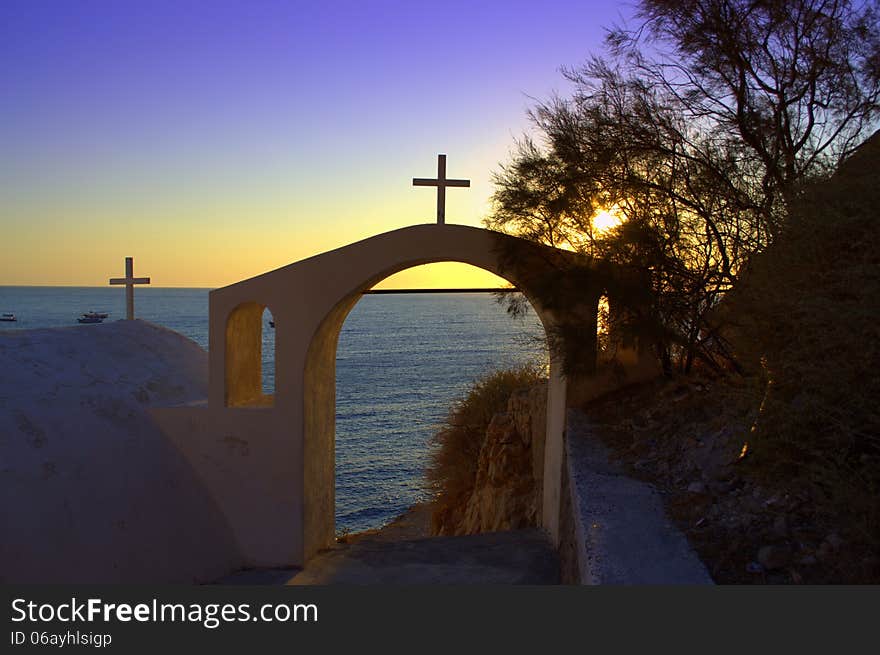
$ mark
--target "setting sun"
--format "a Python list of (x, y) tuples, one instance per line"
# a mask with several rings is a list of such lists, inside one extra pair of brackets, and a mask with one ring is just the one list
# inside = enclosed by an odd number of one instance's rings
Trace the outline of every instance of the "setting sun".
[(622, 218), (611, 210), (606, 210), (602, 209), (593, 215), (592, 220), (592, 225), (595, 232), (600, 235), (618, 226), (622, 223)]

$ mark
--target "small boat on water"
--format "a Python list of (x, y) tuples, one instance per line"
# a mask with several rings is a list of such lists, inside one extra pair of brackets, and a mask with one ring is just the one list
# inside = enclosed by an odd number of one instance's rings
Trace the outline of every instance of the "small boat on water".
[(7, 322), (13, 322), (17, 321), (17, 319), (13, 313), (2, 313), (4, 314), (0, 314), (0, 321)]
[(107, 313), (102, 313), (92, 311), (85, 313), (76, 320), (80, 323), (85, 324), (102, 323), (104, 319), (110, 315)]

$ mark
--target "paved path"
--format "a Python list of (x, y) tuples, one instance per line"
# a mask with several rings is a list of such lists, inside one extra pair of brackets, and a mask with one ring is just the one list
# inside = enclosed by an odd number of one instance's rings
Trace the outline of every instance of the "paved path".
[(220, 584), (275, 584), (308, 585), (344, 584), (355, 585), (514, 584), (548, 585), (559, 583), (559, 558), (545, 534), (536, 529), (455, 537), (437, 537), (393, 541), (378, 535), (363, 537), (351, 544), (339, 544), (313, 558), (303, 570), (244, 571), (222, 580)]
[(389, 541), (368, 537), (351, 544), (342, 544), (315, 557), (304, 570), (293, 577), (288, 585), (340, 584), (559, 584), (559, 560), (546, 535), (538, 529), (457, 537), (439, 537), (400, 541)]
[(626, 476), (619, 465), (610, 460), (610, 451), (600, 442), (589, 419), (583, 412), (570, 409), (567, 420), (567, 449), (569, 473), (571, 484), (575, 540), (580, 551), (579, 557), (581, 584), (625, 584), (629, 585), (714, 584), (705, 567), (691, 548), (686, 538), (667, 516), (659, 493), (651, 485)]

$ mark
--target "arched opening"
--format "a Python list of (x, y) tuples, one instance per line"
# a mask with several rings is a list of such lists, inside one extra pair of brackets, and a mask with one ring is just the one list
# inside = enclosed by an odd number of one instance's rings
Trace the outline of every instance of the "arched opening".
[(431, 495), (425, 476), (432, 449), (431, 442), (454, 403), (463, 397), (472, 383), (491, 372), (531, 363), (549, 366), (545, 333), (534, 311), (513, 320), (491, 292), (390, 293), (395, 289), (499, 288), (510, 283), (476, 267), (464, 264), (434, 264), (407, 269), (376, 284), (382, 293), (368, 293), (359, 299), (342, 324), (336, 354), (335, 495), (335, 525), (336, 535), (380, 527)]
[(267, 306), (263, 311), (261, 322), (262, 333), (261, 342), (261, 360), (262, 368), (261, 381), (262, 395), (274, 398), (275, 390), (275, 341), (276, 327), (273, 315), (270, 309)]
[[(304, 384), (304, 504), (303, 508), (304, 530), (304, 551), (307, 557), (333, 542), (335, 535), (335, 516), (336, 378), (337, 346), (344, 321), (361, 298), (362, 293), (393, 274), (431, 261), (399, 261), (360, 283), (328, 313), (311, 340), (306, 361)], [(565, 387), (560, 366), (551, 355), (548, 369), (547, 432), (561, 435), (564, 422)], [(558, 512), (558, 479), (544, 479), (543, 507), (556, 508), (551, 514)], [(493, 252), (487, 251), (484, 256), (460, 262), (500, 275)], [(561, 447), (554, 438), (553, 445), (542, 452), (546, 468), (555, 471), (561, 461)], [(529, 295), (527, 289), (521, 289), (532, 305), (546, 335), (550, 314), (540, 308)], [(553, 534), (558, 516), (552, 515), (541, 518), (545, 526), (549, 524)], [(457, 261), (450, 257), (433, 261)]]
[[(274, 405), (274, 394), (266, 392), (266, 377), (264, 373), (264, 364), (267, 356), (274, 361), (274, 336), (267, 342), (264, 328), (266, 306), (255, 302), (245, 302), (235, 307), (227, 317), (225, 333), (225, 405), (229, 407), (270, 407)], [(271, 384), (270, 389), (274, 389), (274, 367), (271, 371)]]
[(601, 362), (608, 361), (614, 358), (614, 344), (610, 338), (611, 330), (611, 314), (608, 294), (604, 294), (598, 300), (596, 322), (597, 362)]

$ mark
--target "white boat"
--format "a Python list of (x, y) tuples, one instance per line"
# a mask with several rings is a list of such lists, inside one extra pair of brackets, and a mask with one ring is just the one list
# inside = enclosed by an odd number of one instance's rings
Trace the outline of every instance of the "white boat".
[(13, 322), (17, 321), (17, 319), (13, 313), (3, 313), (0, 317), (0, 321), (7, 322)]

